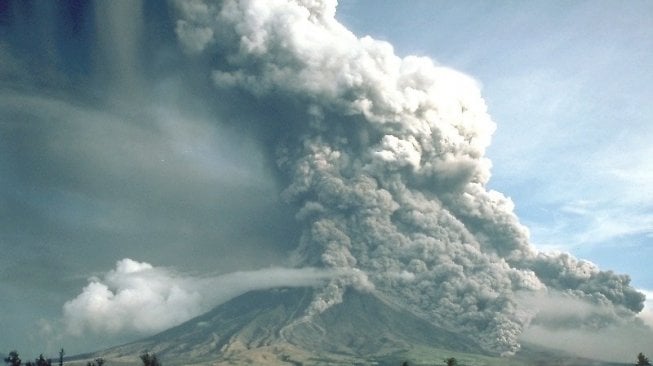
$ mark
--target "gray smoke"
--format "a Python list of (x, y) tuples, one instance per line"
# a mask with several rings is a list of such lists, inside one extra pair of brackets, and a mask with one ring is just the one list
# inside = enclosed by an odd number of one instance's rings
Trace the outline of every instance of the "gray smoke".
[(218, 94), (235, 89), (249, 96), (257, 108), (267, 108), (254, 125), (270, 137), (264, 140), (276, 157), (275, 164), (286, 186), (281, 195), (298, 208), (297, 218), (305, 228), (294, 257), (296, 265), (345, 269), (358, 275), (332, 280), (315, 299), (311, 311), (319, 312), (340, 301), (347, 286), (374, 290), (379, 296), (408, 308), (432, 322), (473, 335), (486, 350), (509, 355), (519, 349), (519, 337), (538, 312), (536, 308), (521, 300), (527, 294), (541, 294), (551, 291), (616, 309), (619, 316), (632, 316), (643, 308), (644, 296), (629, 285), (629, 277), (601, 271), (593, 265), (564, 254), (539, 253), (529, 242), (528, 231), (514, 214), (512, 201), (501, 193), (487, 189), (491, 164), (484, 154), (495, 128), (475, 80), (423, 57), (398, 57), (390, 44), (367, 37), (358, 38), (335, 20), (336, 1), (324, 0), (226, 0), (218, 3), (199, 1), (179, 1), (176, 32), (185, 49), (192, 54), (203, 54), (214, 62), (212, 76)]

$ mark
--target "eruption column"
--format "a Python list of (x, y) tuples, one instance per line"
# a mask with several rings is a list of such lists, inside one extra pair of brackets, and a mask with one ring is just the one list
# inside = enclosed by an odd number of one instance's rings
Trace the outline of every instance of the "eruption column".
[(274, 137), (265, 140), (276, 155), (276, 166), (287, 184), (282, 196), (298, 208), (297, 218), (305, 228), (294, 256), (297, 266), (321, 266), (343, 271), (348, 275), (331, 281), (316, 297), (309, 311), (317, 313), (340, 302), (346, 288), (375, 289), (377, 294), (435, 323), (470, 334), (488, 351), (510, 354), (519, 349), (518, 337), (534, 315), (534, 311), (519, 305), (519, 294), (553, 290), (562, 291), (578, 298), (626, 309), (629, 314), (642, 309), (643, 296), (630, 287), (628, 277), (600, 271), (594, 266), (569, 256), (538, 253), (528, 241), (528, 232), (514, 215), (512, 202), (500, 193), (486, 189), (491, 164), (484, 154), (495, 128), (474, 80), (423, 57), (396, 57), (391, 45), (368, 37), (358, 38), (335, 20), (336, 1), (226, 0), (219, 3), (179, 1), (178, 37), (189, 53), (208, 53), (214, 62), (213, 80), (220, 94), (236, 89), (248, 94), (258, 107), (270, 108), (274, 113), (261, 113), (256, 126)]

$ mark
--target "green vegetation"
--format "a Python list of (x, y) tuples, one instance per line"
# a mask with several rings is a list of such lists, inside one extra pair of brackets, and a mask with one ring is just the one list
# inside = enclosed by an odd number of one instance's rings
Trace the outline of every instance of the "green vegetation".
[(652, 366), (652, 362), (642, 353), (637, 354), (637, 363), (624, 361), (620, 362), (604, 362), (577, 357), (569, 354), (537, 353), (528, 350), (524, 353), (509, 357), (503, 357), (453, 351), (439, 348), (415, 347), (410, 350), (390, 354), (370, 360), (381, 366), (447, 366), (451, 365), (460, 366), (548, 366), (553, 365), (576, 366), (585, 366), (589, 365), (600, 366)]
[(93, 361), (91, 361), (87, 362), (87, 366), (103, 366), (105, 362), (103, 358), (99, 357), (101, 358), (97, 358)]
[[(584, 366), (590, 364), (598, 366), (622, 366), (633, 365), (633, 363), (617, 363), (601, 362), (561, 355), (546, 358), (535, 357), (531, 354), (511, 357), (503, 357), (453, 351), (444, 349), (424, 347), (417, 347), (406, 351), (396, 352), (369, 359), (345, 356), (339, 359), (330, 358), (326, 355), (315, 357), (294, 357), (290, 354), (279, 355), (274, 352), (263, 357), (232, 357), (228, 359), (223, 358), (221, 354), (216, 354), (214, 359), (199, 360), (195, 359), (183, 361), (173, 357), (171, 363), (179, 365), (189, 365), (228, 364), (233, 365), (254, 363), (264, 365), (270, 362), (277, 364), (274, 360), (280, 361), (284, 364), (307, 365), (367, 365), (372, 364), (380, 366), (511, 366), (551, 365)], [(52, 366), (52, 361), (41, 355), (33, 361), (23, 363), (17, 351), (13, 350), (3, 359), (7, 366)], [(162, 366), (157, 355), (146, 351), (138, 357), (144, 366)], [(82, 366), (85, 361), (87, 366), (103, 366), (107, 364), (101, 356), (91, 361), (77, 359), (67, 361), (69, 365)], [(653, 366), (648, 358), (641, 351), (636, 357), (637, 361), (633, 366)], [(110, 359), (111, 363), (118, 365), (134, 365), (135, 358), (128, 359)], [(59, 365), (64, 366), (63, 357), (64, 353), (63, 348), (59, 353)]]
[[(52, 359), (47, 359), (41, 354), (34, 361), (30, 361), (23, 363), (17, 351), (14, 350), (10, 352), (8, 356), (3, 359), (7, 366), (52, 366)], [(145, 352), (139, 356), (143, 366), (162, 366), (162, 365), (157, 356), (153, 353)], [(98, 357), (93, 360), (86, 362), (86, 366), (104, 366), (106, 362), (103, 357)], [(59, 366), (64, 366), (64, 361), (63, 357), (65, 353), (64, 349), (62, 348), (59, 353)], [(67, 361), (71, 364), (76, 365), (81, 365), (81, 361)], [(122, 364), (122, 362), (118, 362), (118, 364)]]
[(51, 366), (52, 364), (51, 359), (45, 359), (43, 355), (44, 354), (40, 354), (38, 358), (36, 358), (34, 362), (28, 362), (24, 365), (29, 366)]
[(411, 350), (399, 352), (374, 359), (382, 365), (402, 365), (402, 362), (406, 362), (410, 366), (431, 366), (448, 365), (448, 362), (456, 362), (451, 365), (464, 366), (524, 366), (528, 364), (521, 359), (492, 356), (470, 353), (453, 351), (449, 349), (438, 348), (422, 346), (413, 346)]
[(156, 355), (147, 352), (139, 356), (143, 363), (143, 366), (161, 366), (161, 365)]
[(22, 362), (17, 351), (15, 350), (14, 350), (9, 353), (9, 356), (4, 359), (4, 362), (9, 366), (20, 366)]
[[(8, 357), (4, 358), (4, 362), (9, 366), (21, 366), (22, 362), (17, 351), (15, 350), (10, 352)], [(25, 363), (25, 366), (51, 366), (53, 362), (49, 359), (46, 359), (41, 353), (38, 358), (35, 359), (35, 361), (29, 361)]]
[(640, 352), (637, 356), (637, 361), (636, 366), (650, 366), (651, 364), (649, 361), (649, 360), (644, 354)]

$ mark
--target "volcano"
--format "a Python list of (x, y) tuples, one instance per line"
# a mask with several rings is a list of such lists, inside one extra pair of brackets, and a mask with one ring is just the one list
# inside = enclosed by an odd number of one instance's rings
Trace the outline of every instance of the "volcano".
[(136, 342), (88, 355), (83, 358), (103, 357), (113, 364), (129, 364), (138, 362), (136, 356), (146, 351), (156, 353), (167, 365), (200, 364), (343, 364), (379, 362), (384, 359), (396, 359), (402, 352), (422, 346), (444, 348), (462, 352), (473, 352), (480, 349), (472, 340), (435, 326), (408, 312), (388, 304), (372, 294), (349, 290), (345, 295), (343, 302), (310, 319), (304, 315), (315, 294), (313, 288), (282, 288), (249, 292), (233, 299), (198, 317), (154, 336)]
[(515, 357), (502, 358), (486, 354), (473, 339), (430, 323), (412, 313), (385, 301), (373, 293), (365, 293), (351, 289), (346, 292), (342, 302), (313, 317), (306, 317), (305, 313), (315, 295), (314, 288), (281, 288), (248, 292), (220, 305), (207, 313), (161, 333), (139, 341), (97, 352), (76, 357), (74, 363), (83, 364), (100, 356), (113, 365), (140, 365), (138, 356), (145, 352), (155, 353), (164, 365), (399, 365), (406, 361), (413, 365), (427, 365), (442, 364), (443, 359), (453, 357), (465, 364), (482, 365), (547, 365), (553, 363), (563, 365), (611, 365), (605, 363), (565, 356), (548, 350), (538, 350), (528, 346)]

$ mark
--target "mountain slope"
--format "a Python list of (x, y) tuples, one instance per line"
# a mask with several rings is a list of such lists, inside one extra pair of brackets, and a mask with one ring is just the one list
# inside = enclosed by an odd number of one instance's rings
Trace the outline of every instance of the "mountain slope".
[(112, 365), (140, 365), (138, 354), (154, 351), (165, 366), (186, 365), (348, 365), (356, 364), (399, 365), (405, 360), (410, 360), (412, 365), (441, 365), (444, 358), (455, 357), (465, 366), (584, 365), (611, 365), (590, 360), (577, 358), (549, 350), (528, 346), (511, 358), (501, 358), (484, 354), (473, 340), (430, 324), (411, 313), (387, 304), (372, 294), (351, 290), (346, 293), (343, 302), (308, 320), (304, 315), (314, 295), (312, 288), (284, 288), (249, 292), (233, 299), (200, 316), (173, 328), (143, 340), (80, 357), (77, 364), (84, 365), (86, 360), (101, 356)]
[(137, 361), (136, 356), (146, 351), (156, 353), (167, 365), (218, 362), (239, 364), (247, 358), (268, 364), (300, 362), (315, 364), (320, 362), (349, 364), (364, 361), (407, 350), (416, 346), (437, 347), (464, 352), (478, 349), (471, 340), (427, 323), (410, 313), (390, 306), (371, 294), (350, 291), (344, 296), (344, 301), (310, 320), (304, 318), (305, 311), (313, 297), (313, 290), (309, 288), (279, 289), (249, 292), (219, 306), (213, 310), (178, 326), (146, 339), (86, 356), (90, 358), (100, 356), (118, 362), (132, 363)]

